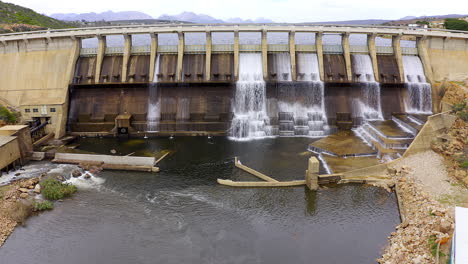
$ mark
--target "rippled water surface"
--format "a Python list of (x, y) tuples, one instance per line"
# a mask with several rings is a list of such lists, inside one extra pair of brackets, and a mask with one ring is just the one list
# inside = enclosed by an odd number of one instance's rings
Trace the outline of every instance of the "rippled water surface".
[(167, 149), (174, 152), (160, 163), (161, 172), (156, 174), (140, 172), (105, 171), (98, 175), (104, 182), (100, 185), (81, 190), (73, 198), (57, 203), (54, 210), (29, 219), (26, 226), (17, 228), (0, 250), (0, 263), (47, 263), (51, 264), (76, 263), (107, 263), (111, 264), (146, 263), (374, 263), (399, 219), (394, 195), (378, 188), (358, 185), (333, 186), (314, 192), (303, 187), (285, 188), (234, 188), (218, 185), (215, 179), (222, 178), (237, 180), (258, 180), (232, 166), (234, 156), (238, 156), (243, 163), (279, 180), (303, 179), (308, 159), (311, 154), (305, 151), (312, 138), (287, 138), (265, 139), (246, 142), (234, 142), (224, 138), (177, 138), (171, 139), (122, 140), (110, 139), (79, 139), (80, 149), (108, 154), (111, 148), (124, 155), (137, 151), (141, 154)]

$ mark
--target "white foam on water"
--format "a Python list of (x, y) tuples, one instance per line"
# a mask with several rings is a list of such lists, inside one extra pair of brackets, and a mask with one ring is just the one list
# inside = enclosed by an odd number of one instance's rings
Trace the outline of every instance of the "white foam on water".
[[(78, 177), (73, 177), (70, 173), (70, 178), (65, 181), (65, 183), (67, 183), (71, 184), (75, 186), (79, 189), (100, 189), (100, 187), (105, 181), (105, 179), (96, 176), (90, 172), (89, 171), (85, 171), (82, 175)], [(90, 178), (86, 179), (84, 175), (89, 174)]]

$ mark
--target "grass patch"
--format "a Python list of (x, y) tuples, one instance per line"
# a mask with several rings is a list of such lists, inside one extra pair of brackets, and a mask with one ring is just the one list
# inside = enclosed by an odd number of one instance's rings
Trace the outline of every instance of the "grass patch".
[(34, 209), (34, 211), (39, 211), (52, 210), (54, 208), (54, 204), (50, 201), (44, 201), (40, 202), (35, 202), (33, 203)]
[[(435, 235), (431, 235), (428, 239), (428, 243), (430, 250), (431, 254), (435, 257), (437, 256), (437, 244), (438, 244), (436, 240), (436, 236)], [(439, 257), (442, 257), (446, 255), (444, 253), (440, 251), (440, 246), (439, 248)]]
[(47, 179), (41, 182), (42, 192), (42, 193), (45, 198), (49, 200), (58, 200), (70, 196), (77, 191), (77, 187), (69, 184), (63, 183), (55, 179)]
[(7, 185), (5, 186), (0, 186), (0, 199), (3, 199), (4, 196), (7, 191), (9, 190), (11, 186)]
[(21, 224), (24, 224), (27, 218), (32, 214), (33, 210), (33, 205), (29, 203), (25, 203), (18, 201), (17, 201), (6, 211), (6, 215), (11, 219)]

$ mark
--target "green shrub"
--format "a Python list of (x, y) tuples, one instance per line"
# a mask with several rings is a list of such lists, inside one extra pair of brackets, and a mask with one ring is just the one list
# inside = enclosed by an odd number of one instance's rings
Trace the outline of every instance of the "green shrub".
[(468, 111), (460, 111), (462, 112), (458, 112), (458, 114), (457, 114), (459, 118), (466, 122), (468, 122)]
[(466, 108), (466, 102), (461, 102), (463, 103), (458, 103), (453, 105), (452, 107), (453, 111), (457, 112), (462, 111)]
[(447, 18), (444, 22), (444, 26), (446, 29), (457, 30), (461, 30), (468, 31), (468, 22), (463, 20), (451, 18)]
[(468, 160), (467, 160), (460, 162), (460, 167), (465, 169), (468, 168)]
[(77, 191), (77, 187), (69, 184), (63, 183), (55, 179), (47, 179), (41, 182), (42, 192), (42, 193), (45, 198), (49, 200), (56, 200), (71, 196), (71, 195)]
[(0, 118), (9, 123), (16, 123), (16, 116), (5, 107), (1, 106), (0, 107)]
[[(435, 258), (437, 254), (437, 240), (435, 235), (431, 235), (428, 239), (428, 243), (431, 253)], [(440, 251), (440, 247), (439, 250), (439, 256), (441, 257), (446, 255)]]
[(33, 203), (34, 209), (34, 211), (40, 211), (49, 210), (53, 209), (54, 205), (51, 201), (44, 201), (40, 202), (35, 202)]

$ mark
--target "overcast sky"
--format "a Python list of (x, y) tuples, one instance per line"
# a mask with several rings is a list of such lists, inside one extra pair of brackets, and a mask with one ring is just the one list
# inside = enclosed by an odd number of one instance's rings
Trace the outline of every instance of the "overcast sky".
[(207, 14), (216, 18), (224, 19), (238, 17), (245, 19), (254, 19), (260, 17), (268, 18), (278, 22), (298, 22), (331, 21), (365, 19), (397, 19), (407, 16), (458, 14), (468, 14), (468, 2), (464, 0), (447, 0), (443, 1), (437, 0), (363, 0), (129, 0), (76, 0), (72, 1), (62, 0), (2, 0), (34, 9), (37, 12), (49, 15), (53, 13), (79, 13), (111, 11), (140, 11), (152, 16), (157, 17), (163, 14), (177, 14), (184, 11)]

